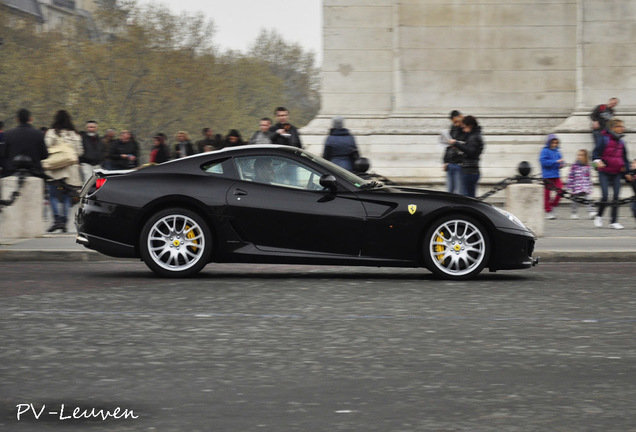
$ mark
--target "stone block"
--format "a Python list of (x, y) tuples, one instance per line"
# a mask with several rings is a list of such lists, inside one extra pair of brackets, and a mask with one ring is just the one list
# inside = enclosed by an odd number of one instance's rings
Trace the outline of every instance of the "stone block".
[(391, 28), (361, 28), (357, 29), (351, 28), (323, 28), (324, 54), (326, 58), (329, 54), (329, 51), (334, 49), (339, 50), (345, 49), (352, 50), (393, 50), (393, 34)]
[(323, 26), (326, 28), (349, 28), (392, 27), (392, 6), (340, 6), (331, 6), (329, 12), (324, 16)]
[[(45, 232), (43, 216), (44, 210), (44, 183), (42, 179), (30, 176), (25, 178), (23, 186), (19, 190), (20, 194), (12, 205), (2, 208), (2, 212), (0, 212), (0, 238), (5, 239), (28, 238), (34, 238)], [(2, 199), (6, 200), (11, 198), (12, 193), (18, 189), (19, 184), (19, 180), (18, 176), (10, 176), (0, 180), (0, 187)]]
[[(329, 85), (324, 87), (324, 92), (329, 92), (333, 91), (343, 93), (373, 94), (392, 93), (392, 73), (388, 72), (372, 72), (356, 71), (344, 76), (340, 73), (336, 72), (326, 72), (322, 75), (331, 82)], [(334, 74), (339, 75), (339, 79), (331, 79)]]
[(392, 6), (395, 0), (323, 0), (322, 3), (325, 8), (354, 6), (354, 7), (365, 6), (369, 7), (376, 6), (374, 7), (387, 6)]
[(543, 185), (530, 183), (526, 184), (519, 183), (508, 186), (505, 191), (506, 192), (505, 205), (506, 210), (518, 217), (522, 222), (538, 236), (542, 236), (544, 232), (545, 217), (543, 206)]
[(361, 71), (370, 72), (393, 72), (392, 62), (393, 56), (393, 51), (389, 50), (368, 50), (362, 51), (340, 50), (332, 49), (329, 56), (324, 61), (321, 68), (321, 73), (332, 72), (337, 72), (346, 77), (353, 72)]

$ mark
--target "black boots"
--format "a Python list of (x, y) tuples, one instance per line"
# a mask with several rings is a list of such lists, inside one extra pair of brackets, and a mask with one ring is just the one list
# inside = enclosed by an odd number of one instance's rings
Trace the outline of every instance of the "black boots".
[(47, 232), (51, 233), (52, 232), (56, 232), (54, 231), (60, 230), (64, 233), (68, 231), (67, 230), (66, 224), (67, 222), (66, 218), (62, 217), (55, 217), (55, 220), (53, 224), (48, 228)]

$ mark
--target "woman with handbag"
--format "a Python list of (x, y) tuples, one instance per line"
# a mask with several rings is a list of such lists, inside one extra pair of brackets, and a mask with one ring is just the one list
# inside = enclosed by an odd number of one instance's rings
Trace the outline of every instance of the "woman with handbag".
[[(43, 160), (42, 164), (46, 174), (54, 180), (62, 181), (68, 185), (78, 187), (82, 185), (79, 161), (79, 156), (82, 152), (82, 144), (81, 137), (73, 125), (70, 114), (65, 110), (60, 110), (56, 114), (50, 129), (45, 134), (45, 141), (50, 158)], [(49, 199), (54, 218), (54, 222), (47, 231), (52, 232), (59, 230), (66, 232), (69, 212), (72, 205), (72, 198), (67, 189), (59, 186), (59, 182), (48, 184)]]

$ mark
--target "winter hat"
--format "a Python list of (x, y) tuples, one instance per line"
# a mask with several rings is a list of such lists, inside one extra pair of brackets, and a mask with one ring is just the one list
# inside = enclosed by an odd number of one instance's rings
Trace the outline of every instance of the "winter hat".
[(344, 127), (344, 118), (341, 116), (335, 116), (332, 120), (332, 128), (336, 129), (340, 129)]

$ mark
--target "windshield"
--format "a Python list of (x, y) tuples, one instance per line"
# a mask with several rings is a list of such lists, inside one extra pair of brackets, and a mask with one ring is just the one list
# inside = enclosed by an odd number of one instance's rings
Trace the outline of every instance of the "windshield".
[(303, 151), (298, 152), (304, 157), (318, 164), (328, 170), (334, 172), (341, 177), (345, 178), (349, 183), (357, 188), (364, 188), (368, 187), (368, 182), (351, 172), (337, 165), (313, 154)]

